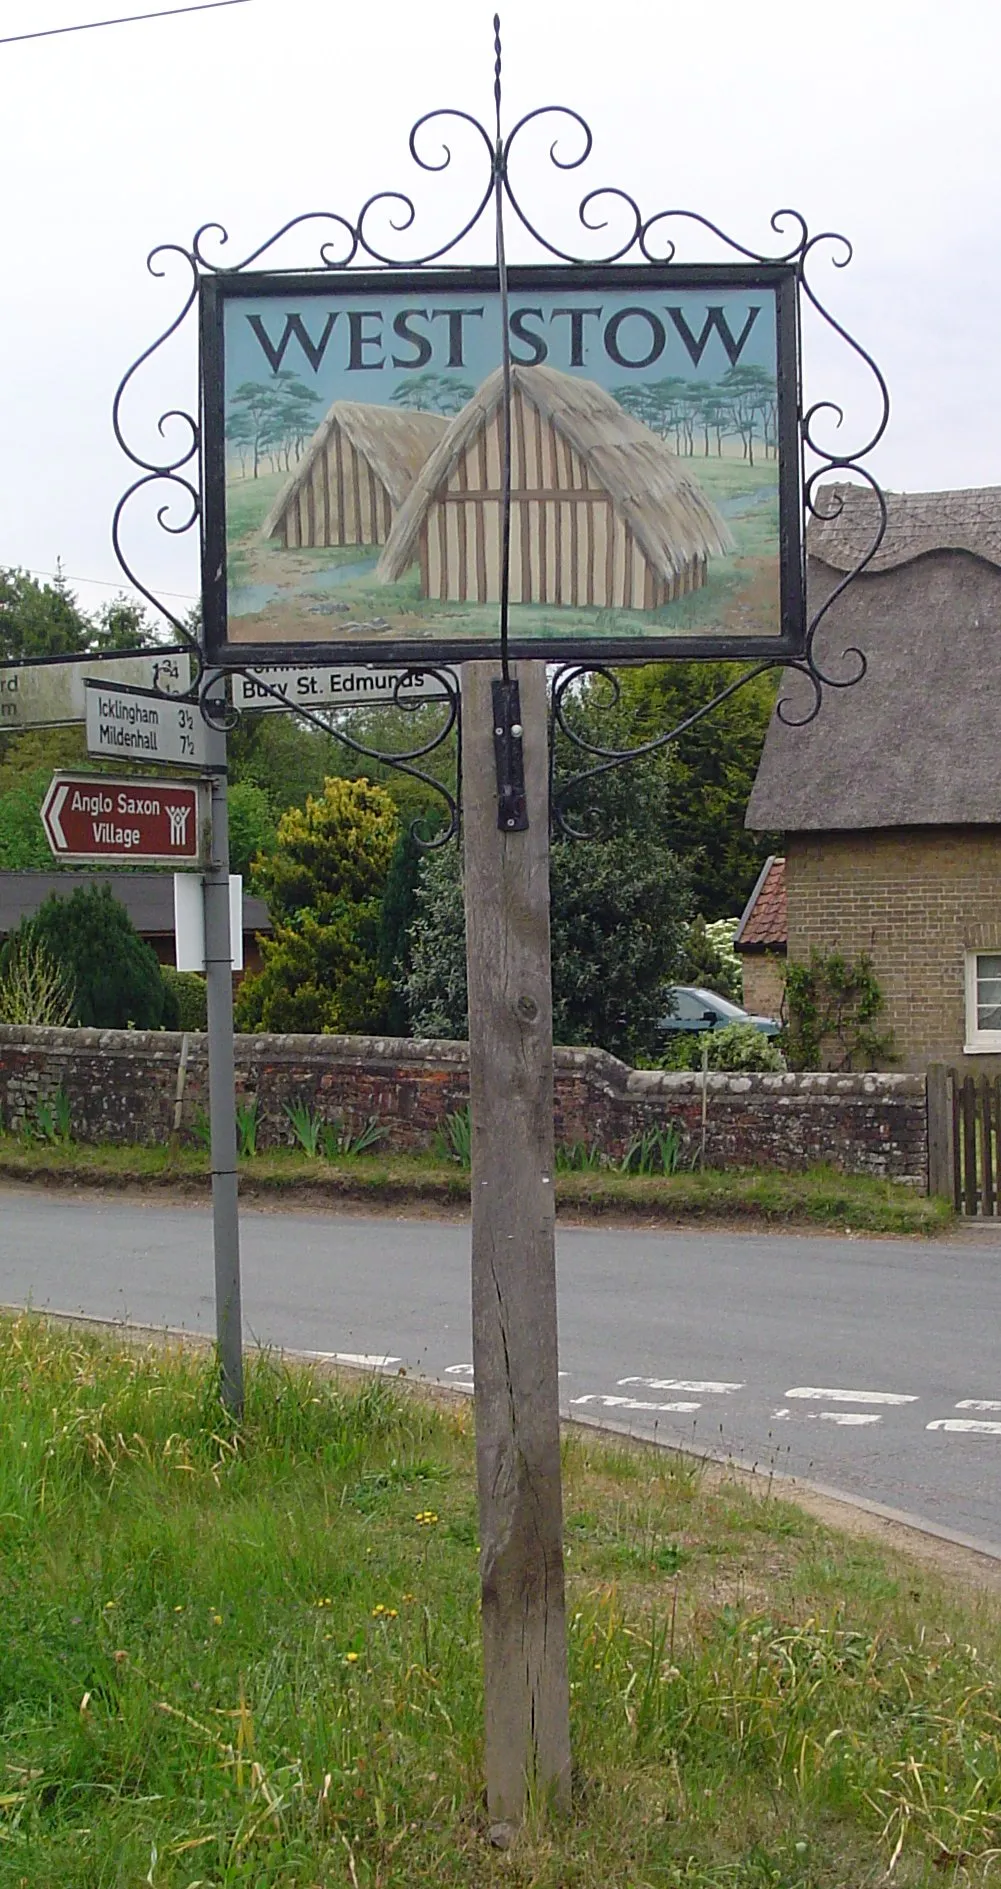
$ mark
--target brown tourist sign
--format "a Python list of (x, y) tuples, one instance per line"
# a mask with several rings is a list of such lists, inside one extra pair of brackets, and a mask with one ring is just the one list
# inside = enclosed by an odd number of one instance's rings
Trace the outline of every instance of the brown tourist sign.
[(120, 863), (141, 860), (192, 866), (201, 863), (204, 816), (202, 785), (196, 782), (161, 781), (59, 772), (54, 775), (40, 812), (49, 846), (56, 858), (67, 861)]

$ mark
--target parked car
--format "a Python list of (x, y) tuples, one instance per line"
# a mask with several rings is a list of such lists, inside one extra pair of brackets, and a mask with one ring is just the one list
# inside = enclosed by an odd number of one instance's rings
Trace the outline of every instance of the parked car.
[(749, 1024), (766, 1036), (776, 1036), (782, 1027), (776, 1019), (750, 1013), (728, 1000), (702, 987), (672, 986), (664, 992), (672, 1008), (661, 1018), (660, 1027), (666, 1036), (675, 1033), (694, 1033), (720, 1028), (733, 1023)]

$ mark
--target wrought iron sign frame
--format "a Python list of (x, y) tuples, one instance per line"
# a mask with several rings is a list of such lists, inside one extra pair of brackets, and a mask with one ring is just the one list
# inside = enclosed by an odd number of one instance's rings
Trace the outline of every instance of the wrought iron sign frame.
[[(218, 477), (218, 465), (206, 465), (203, 387), (199, 389), (198, 416), (175, 407), (160, 415), (158, 457), (133, 448), (124, 432), (123, 405), (137, 373), (179, 331), (199, 301), (214, 309), (221, 293), (235, 293), (262, 259), (293, 233), (319, 235), (316, 263), (298, 281), (360, 280), (363, 263), (387, 282), (442, 265), (493, 212), (494, 271), (501, 302), (504, 383), (503, 548), (497, 643), (476, 646), (477, 659), (499, 658), (503, 683), (510, 684), (509, 660), (534, 651), (510, 638), (508, 597), (511, 501), (511, 375), (505, 223), (508, 216), (559, 269), (560, 281), (578, 280), (622, 266), (622, 283), (649, 267), (651, 283), (692, 279), (699, 270), (675, 261), (679, 232), (698, 229), (760, 278), (789, 283), (874, 377), (878, 415), (863, 442), (835, 453), (817, 437), (821, 420), (840, 427), (843, 411), (828, 399), (803, 408), (797, 324), (795, 375), (799, 516), (782, 513), (782, 535), (796, 529), (796, 555), (785, 566), (799, 564), (800, 633), (794, 639), (786, 622), (781, 646), (755, 638), (753, 666), (685, 722), (630, 751), (601, 747), (573, 728), (572, 703), (588, 677), (604, 677), (617, 689), (610, 664), (587, 655), (560, 665), (552, 682), (552, 752), (559, 732), (590, 762), (580, 775), (552, 791), (553, 822), (566, 833), (580, 833), (564, 806), (594, 776), (668, 744), (754, 677), (776, 666), (804, 675), (813, 691), (807, 712), (794, 717), (782, 701), (778, 711), (785, 721), (808, 722), (819, 712), (824, 688), (851, 688), (865, 674), (866, 658), (856, 647), (841, 651), (839, 674), (822, 666), (816, 647), (818, 632), (830, 608), (874, 559), (886, 531), (886, 498), (865, 461), (882, 438), (889, 420), (889, 394), (883, 375), (869, 352), (826, 307), (811, 277), (811, 266), (822, 249), (839, 270), (852, 261), (851, 243), (833, 230), (811, 233), (804, 215), (794, 209), (778, 209), (769, 221), (778, 243), (771, 253), (745, 245), (698, 211), (670, 207), (645, 215), (634, 195), (616, 185), (598, 185), (587, 190), (577, 205), (577, 225), (592, 238), (608, 233), (600, 255), (582, 256), (549, 236), (526, 208), (511, 165), (529, 127), (546, 121), (554, 132), (548, 155), (557, 172), (577, 172), (592, 155), (593, 135), (583, 116), (571, 107), (547, 104), (526, 112), (507, 133), (502, 128), (500, 27), (494, 17), (494, 127), (457, 107), (423, 113), (409, 134), (410, 157), (424, 173), (445, 173), (454, 161), (443, 127), (461, 129), (481, 155), (485, 171), (473, 206), (454, 235), (421, 254), (400, 254), (401, 242), (418, 221), (417, 204), (405, 191), (385, 190), (370, 195), (353, 218), (337, 211), (306, 212), (290, 219), (234, 266), (220, 258), (230, 239), (222, 224), (200, 225), (189, 245), (161, 244), (146, 259), (150, 274), (161, 279), (176, 260), (188, 276), (182, 307), (128, 370), (114, 396), (113, 423), (117, 441), (137, 472), (114, 509), (113, 546), (128, 580), (173, 627), (199, 663), (192, 694), (203, 701), (224, 676), (252, 660), (221, 663), (134, 571), (122, 546), (123, 519), (138, 496), (158, 491), (157, 521), (170, 535), (182, 535), (204, 519), (205, 480)], [(873, 540), (810, 617), (806, 616), (802, 518), (835, 515), (818, 504), (818, 487), (831, 474), (861, 481), (875, 496)], [(296, 710), (328, 731), (353, 753), (401, 768), (446, 798), (449, 829), (430, 843), (441, 844), (457, 829), (459, 798), (419, 767), (418, 763), (448, 739), (460, 718), (459, 696), (423, 646), (420, 665), (438, 678), (449, 705), (444, 726), (409, 749), (387, 754), (367, 746), (315, 711)], [(692, 646), (673, 640), (648, 660), (692, 659)], [(281, 647), (263, 645), (253, 661), (282, 661)], [(721, 637), (710, 655), (732, 662), (735, 650)], [(400, 655), (389, 646), (375, 658), (380, 665), (397, 666)], [(217, 569), (222, 547), (212, 538), (209, 574)], [(330, 663), (334, 645), (317, 645), (316, 659)], [(454, 645), (441, 645), (441, 660), (455, 660)], [(702, 265), (719, 280), (719, 265)]]

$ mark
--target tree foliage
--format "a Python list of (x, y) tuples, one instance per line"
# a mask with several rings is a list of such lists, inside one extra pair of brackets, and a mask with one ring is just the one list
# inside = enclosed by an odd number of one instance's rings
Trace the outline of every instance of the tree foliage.
[(73, 1021), (78, 1025), (103, 1028), (157, 1029), (170, 1019), (167, 995), (156, 954), (136, 931), (126, 911), (107, 886), (76, 888), (67, 899), (54, 893), (11, 934), (0, 956), (0, 976), (5, 976), (18, 955), (29, 944), (42, 947), (62, 973), (73, 994)]
[[(557, 1042), (596, 1044), (628, 1059), (655, 1048), (663, 1007), (663, 986), (672, 979), (689, 910), (688, 875), (669, 847), (665, 806), (670, 787), (669, 763), (657, 756), (598, 777), (571, 806), (575, 818), (586, 823), (587, 839), (557, 838), (552, 845), (550, 870), (554, 1029)], [(406, 986), (412, 1026), (417, 1034), (462, 1037), (467, 1029), (463, 899), (458, 850), (450, 846), (424, 863), (416, 893), (417, 914), (410, 933), (411, 969)], [(613, 739), (619, 724), (608, 720), (594, 696), (577, 703), (576, 719), (597, 739)], [(570, 759), (563, 745), (558, 756), (566, 772)]]
[(253, 864), (258, 857), (272, 854), (277, 842), (277, 827), (270, 800), (264, 789), (246, 781), (232, 784), (228, 791), (229, 838), (231, 870), (248, 881), (253, 881)]
[(88, 647), (91, 627), (62, 578), (58, 577), (52, 583), (39, 581), (18, 568), (0, 569), (0, 660), (21, 660), (48, 656), (83, 653)]
[(378, 966), (380, 903), (398, 831), (396, 810), (388, 793), (364, 780), (330, 778), (319, 796), (309, 796), (304, 809), (289, 808), (278, 822), (276, 850), (255, 864), (255, 883), (268, 901), (275, 932), (262, 942), (263, 970), (245, 978), (238, 993), (237, 1018), (240, 1029), (318, 1033), (365, 1031), (381, 1027), (391, 988)]
[(717, 920), (710, 925), (699, 915), (686, 927), (675, 975), (676, 983), (699, 986), (737, 1003), (742, 1003), (742, 972), (740, 962), (732, 948), (732, 939), (738, 921), (734, 919)]
[(305, 723), (292, 713), (252, 711), (243, 715), (238, 725), (227, 737), (231, 782), (258, 788), (265, 794), (276, 817), (292, 807), (303, 807), (309, 795), (322, 796), (326, 779), (347, 773), (343, 758), (346, 752), (331, 735)]
[[(695, 908), (707, 921), (725, 917), (743, 908), (766, 855), (779, 849), (777, 836), (747, 832), (744, 818), (775, 699), (775, 678), (768, 672), (750, 682), (671, 743), (669, 783), (663, 806), (666, 821), (665, 840), (685, 863), (690, 874)], [(620, 672), (622, 699), (618, 728), (625, 726), (633, 741), (645, 740), (678, 726), (739, 676), (742, 667), (734, 664), (675, 662)]]
[[(664, 1004), (662, 993), (676, 960), (688, 905), (687, 881), (683, 870), (666, 850), (640, 847), (631, 835), (604, 840), (562, 841), (553, 846), (550, 874), (554, 1038), (562, 1044), (595, 1044), (627, 1059), (649, 1052), (656, 1046)], [(463, 893), (457, 850), (450, 848), (430, 857), (422, 869), (416, 895), (417, 914), (410, 934), (411, 970), (405, 987), (415, 1034), (464, 1039), (468, 1030)]]
[(163, 639), (141, 605), (121, 594), (90, 617), (80, 607), (62, 576), (43, 582), (18, 567), (0, 568), (0, 661), (17, 661), (109, 650), (131, 650), (154, 646)]

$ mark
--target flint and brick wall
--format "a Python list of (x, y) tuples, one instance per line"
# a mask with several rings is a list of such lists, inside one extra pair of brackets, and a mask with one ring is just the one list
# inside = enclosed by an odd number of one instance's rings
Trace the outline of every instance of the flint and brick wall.
[[(928, 1145), (924, 1078), (915, 1075), (709, 1074), (706, 1098), (706, 1165), (716, 1168), (767, 1167), (797, 1171), (818, 1163), (926, 1187)], [(293, 1142), (285, 1105), (300, 1101), (325, 1118), (360, 1126), (373, 1115), (390, 1131), (382, 1147), (401, 1151), (428, 1149), (443, 1118), (468, 1100), (468, 1047), (452, 1042), (353, 1037), (245, 1036), (236, 1038), (237, 1097), (258, 1101), (260, 1148)], [(73, 1133), (81, 1141), (153, 1144), (166, 1141), (173, 1130), (183, 1039), (179, 1034), (4, 1027), (0, 1027), (0, 1118), (9, 1130), (31, 1120), (37, 1103), (62, 1089), (69, 1100)], [(702, 1077), (685, 1073), (632, 1070), (602, 1050), (560, 1048), (555, 1051), (555, 1128), (558, 1143), (597, 1142), (611, 1155), (621, 1155), (633, 1135), (649, 1126), (679, 1125), (690, 1153), (698, 1149), (701, 1137)], [(194, 1034), (189, 1039), (183, 1098), (183, 1127), (188, 1136), (199, 1110), (207, 1110), (207, 1039)]]
[(1001, 827), (967, 826), (786, 836), (789, 960), (807, 962), (812, 946), (819, 952), (868, 953), (886, 1001), (885, 1022), (894, 1031), (897, 1067), (920, 1071), (936, 1060), (1001, 1073), (1001, 1058), (984, 1055), (965, 1057), (965, 953), (972, 950), (1001, 951)]

